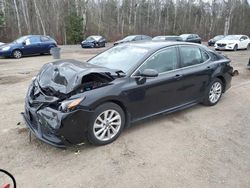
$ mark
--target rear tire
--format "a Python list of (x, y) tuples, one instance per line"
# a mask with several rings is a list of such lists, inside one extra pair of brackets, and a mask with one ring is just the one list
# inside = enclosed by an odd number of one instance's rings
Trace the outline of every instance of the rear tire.
[(204, 99), (203, 104), (207, 106), (212, 106), (216, 105), (219, 101), (222, 95), (223, 91), (223, 84), (221, 80), (217, 78), (215, 78), (210, 84), (205, 94), (205, 95)]
[(18, 59), (22, 57), (22, 52), (19, 50), (15, 50), (12, 52), (12, 56), (16, 59)]
[(122, 131), (124, 127), (125, 123), (125, 116), (124, 112), (119, 105), (109, 102), (110, 103), (105, 103), (101, 105), (96, 108), (93, 116), (92, 117), (88, 127), (87, 137), (90, 143), (94, 144), (95, 145), (103, 145), (108, 144), (112, 142), (118, 138)]
[(55, 47), (56, 46), (51, 46), (49, 49), (48, 54), (51, 55), (53, 55), (51, 53), (51, 49)]

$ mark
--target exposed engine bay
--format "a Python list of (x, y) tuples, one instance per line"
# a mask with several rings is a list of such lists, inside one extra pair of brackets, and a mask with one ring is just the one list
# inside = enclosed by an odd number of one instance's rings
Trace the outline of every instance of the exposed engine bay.
[(46, 64), (39, 73), (37, 77), (37, 82), (38, 86), (45, 95), (57, 97), (61, 99), (66, 99), (73, 95), (105, 86), (111, 82), (116, 78), (121, 76), (114, 70), (107, 69), (103, 67), (99, 67), (85, 63), (82, 63), (78, 61), (72, 60), (62, 60), (64, 61), (59, 61), (52, 63)]

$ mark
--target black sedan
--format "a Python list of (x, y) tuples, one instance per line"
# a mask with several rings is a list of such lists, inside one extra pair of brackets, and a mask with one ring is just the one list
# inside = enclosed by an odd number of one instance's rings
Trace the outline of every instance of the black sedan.
[(115, 42), (114, 45), (116, 45), (129, 42), (138, 41), (142, 41), (151, 40), (153, 39), (149, 36), (145, 35), (130, 35), (126, 37), (121, 40)]
[(87, 37), (84, 41), (81, 42), (81, 47), (84, 48), (94, 48), (101, 47), (105, 47), (107, 42), (105, 38), (101, 36), (91, 36)]
[(183, 34), (179, 36), (184, 40), (182, 41), (188, 42), (197, 43), (201, 44), (201, 37), (199, 35), (195, 34)]
[(224, 35), (218, 35), (208, 41), (208, 46), (214, 46), (215, 43), (220, 40), (224, 38), (226, 36)]
[(59, 147), (63, 147), (67, 145), (79, 144), (87, 140), (96, 145), (103, 145), (113, 142), (121, 133), (124, 128), (137, 121), (163, 113), (167, 113), (186, 108), (198, 103), (202, 103), (209, 106), (215, 105), (220, 99), (223, 93), (229, 88), (233, 74), (233, 69), (230, 65), (230, 60), (220, 54), (211, 50), (204, 46), (196, 44), (180, 42), (143, 42), (122, 44), (109, 49), (84, 63), (73, 60), (62, 60), (44, 65), (40, 72), (29, 87), (26, 98), (24, 117), (28, 127), (37, 137), (45, 142)]

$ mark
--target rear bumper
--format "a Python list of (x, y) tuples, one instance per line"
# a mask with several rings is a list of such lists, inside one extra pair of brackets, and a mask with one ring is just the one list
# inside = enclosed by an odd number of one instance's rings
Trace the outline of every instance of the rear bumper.
[(25, 107), (25, 112), (22, 114), (24, 118), (25, 122), (27, 126), (36, 137), (44, 142), (54, 146), (62, 148), (68, 146), (74, 145), (82, 143), (86, 141), (85, 134), (87, 131), (87, 127), (89, 119), (93, 112), (89, 111), (80, 109), (72, 112), (66, 113), (61, 112), (47, 107), (40, 110), (33, 108), (26, 104)]

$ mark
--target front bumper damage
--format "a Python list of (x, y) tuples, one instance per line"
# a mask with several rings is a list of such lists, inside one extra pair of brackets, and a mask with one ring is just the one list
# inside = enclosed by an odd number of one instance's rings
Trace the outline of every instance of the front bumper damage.
[(113, 74), (117, 75), (116, 70), (112, 70), (73, 60), (62, 60), (56, 62), (45, 64), (30, 86), (27, 93), (25, 103), (25, 111), (23, 114), (24, 119), (29, 129), (40, 139), (45, 142), (58, 147), (64, 147), (70, 145), (75, 145), (83, 143), (86, 139), (85, 137), (91, 117), (94, 113), (91, 108), (80, 103), (75, 106), (68, 108), (67, 106), (68, 102), (77, 99), (85, 99), (85, 94), (82, 93), (101, 87), (104, 87), (114, 80)]
[[(29, 89), (26, 97), (25, 106), (25, 112), (22, 113), (24, 119), (27, 126), (36, 137), (45, 142), (54, 146), (58, 147), (62, 147), (79, 144), (85, 142), (86, 139), (84, 135), (87, 130), (88, 121), (93, 112), (91, 110), (79, 108), (69, 112), (63, 112), (54, 107), (54, 103), (59, 103), (55, 99), (48, 96), (41, 92), (37, 92), (40, 97), (34, 97), (34, 89), (39, 90), (34, 80)], [(55, 101), (57, 102), (50, 102)]]
[(24, 118), (25, 122), (27, 126), (36, 137), (45, 142), (51, 145), (58, 147), (64, 147), (79, 144), (85, 142), (86, 138), (85, 139), (84, 134), (87, 130), (88, 120), (92, 113), (91, 111), (83, 110), (77, 110), (73, 112), (67, 113), (63, 113), (47, 107), (43, 109), (39, 110), (30, 107), (26, 104), (25, 110), (22, 114)]

